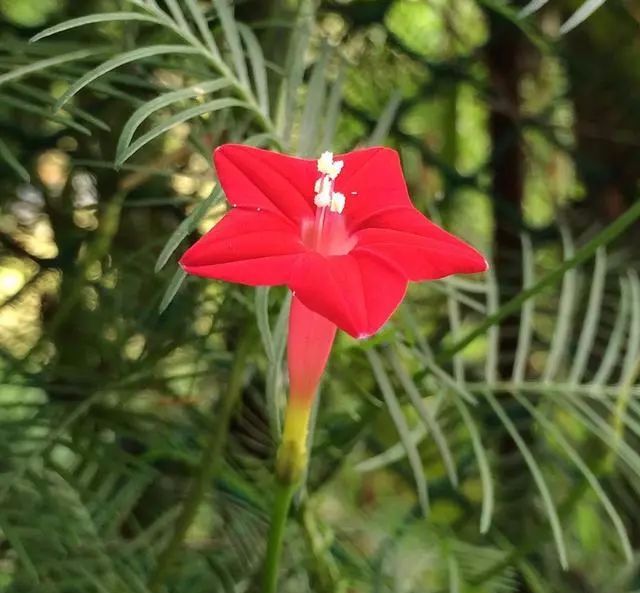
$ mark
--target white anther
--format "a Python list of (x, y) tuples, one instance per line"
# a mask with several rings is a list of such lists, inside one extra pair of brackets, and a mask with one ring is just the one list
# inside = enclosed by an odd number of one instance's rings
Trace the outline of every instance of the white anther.
[(326, 207), (330, 205), (331, 201), (332, 189), (332, 185), (331, 180), (326, 176), (322, 176), (316, 184), (316, 195), (314, 199), (315, 205), (319, 207)]
[(321, 155), (317, 162), (317, 167), (319, 172), (330, 177), (331, 180), (335, 180), (340, 173), (344, 164), (344, 161), (333, 161), (333, 153), (329, 151), (324, 151)]
[(317, 162), (317, 167), (319, 172), (328, 175), (333, 164), (333, 153), (329, 151), (324, 151), (321, 155)]
[(340, 214), (343, 210), (345, 206), (345, 195), (339, 192), (334, 192), (331, 197), (330, 210)]

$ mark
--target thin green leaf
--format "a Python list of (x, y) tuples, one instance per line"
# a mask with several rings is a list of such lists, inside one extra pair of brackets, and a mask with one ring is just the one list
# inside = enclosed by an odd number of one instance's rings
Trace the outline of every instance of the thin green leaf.
[(395, 349), (390, 349), (388, 358), (403, 388), (408, 395), (411, 402), (419, 417), (428, 431), (431, 435), (439, 451), (442, 458), (450, 480), (453, 486), (457, 486), (459, 481), (456, 467), (446, 438), (437, 420), (425, 404), (417, 387), (413, 382), (409, 374), (402, 364)]
[[(458, 302), (454, 297), (455, 292), (453, 288), (450, 284), (444, 284), (445, 292), (447, 295), (447, 309), (451, 334), (453, 336), (457, 336), (459, 333), (461, 324), (460, 307)], [(459, 383), (464, 383), (465, 379), (465, 374), (464, 361), (459, 352), (452, 358), (455, 378)]]
[(637, 274), (634, 270), (630, 270), (628, 274), (631, 298), (631, 316), (626, 351), (622, 366), (620, 383), (624, 383), (628, 382), (630, 377), (634, 375), (634, 370), (640, 358), (640, 281)]
[(61, 55), (27, 64), (0, 75), (0, 85), (12, 80), (15, 80), (29, 74), (43, 70), (53, 66), (73, 61), (77, 61), (103, 52), (105, 50), (95, 49), (86, 49), (71, 52)]
[[(542, 377), (543, 382), (547, 383), (553, 380), (559, 369), (568, 345), (571, 329), (572, 320), (575, 309), (575, 301), (577, 278), (576, 267), (566, 272), (563, 279), (555, 329)], [(571, 259), (574, 255), (574, 246), (570, 231), (563, 225), (560, 229), (562, 239), (564, 260)]]
[(123, 65), (146, 58), (166, 54), (195, 54), (200, 53), (199, 49), (190, 46), (180, 45), (155, 45), (125, 52), (103, 63), (88, 72), (83, 76), (72, 84), (58, 100), (54, 108), (56, 110), (60, 108), (74, 96), (78, 92), (93, 81), (107, 73)]
[[(485, 375), (488, 383), (491, 384), (497, 380), (498, 374), (499, 346), (500, 340), (500, 327), (498, 323), (488, 328), (487, 335), (487, 351), (485, 367)], [(495, 314), (499, 306), (499, 290), (496, 276), (494, 271), (491, 267), (487, 272), (487, 314), (490, 316)]]
[[(586, 402), (570, 393), (565, 394), (566, 401), (572, 405), (576, 414), (571, 416), (576, 418), (596, 436), (602, 441), (603, 445), (609, 449), (614, 457), (619, 457), (632, 471), (636, 480), (640, 475), (640, 456), (634, 448), (629, 445), (625, 440), (619, 440), (615, 430), (603, 419), (599, 413), (592, 409)], [(614, 443), (615, 447), (611, 448)]]
[(267, 75), (264, 57), (263, 53), (256, 36), (250, 28), (242, 23), (238, 23), (238, 27), (247, 49), (248, 55), (252, 70), (253, 78), (259, 105), (262, 112), (267, 116), (269, 112), (269, 96), (267, 82)]
[(428, 486), (419, 453), (414, 443), (401, 407), (380, 357), (373, 347), (367, 350), (366, 354), (379, 387), (407, 454), (416, 484), (419, 502), (424, 514), (428, 515), (429, 509)]
[(545, 5), (550, 0), (531, 0), (528, 4), (523, 7), (517, 15), (521, 18), (525, 18), (530, 15), (537, 11)]
[(606, 0), (586, 0), (560, 28), (559, 32), (562, 36), (567, 33), (579, 25), (584, 21), (606, 2)]
[(509, 433), (522, 455), (540, 492), (547, 515), (549, 519), (561, 566), (566, 570), (568, 567), (568, 558), (561, 525), (558, 514), (549, 489), (545, 479), (535, 458), (514, 424), (506, 413), (503, 408), (490, 391), (486, 391), (484, 395), (494, 411)]
[(640, 200), (638, 200), (625, 212), (596, 235), (593, 239), (577, 250), (574, 256), (564, 262), (544, 276), (530, 288), (524, 290), (502, 306), (495, 314), (487, 316), (485, 320), (460, 339), (451, 347), (440, 354), (439, 359), (447, 359), (462, 350), (479, 336), (483, 335), (487, 329), (498, 323), (505, 318), (519, 311), (520, 307), (528, 300), (538, 294), (546, 288), (560, 281), (567, 272), (592, 257), (599, 247), (606, 245), (612, 241), (627, 229), (634, 221), (640, 217)]
[(19, 161), (2, 139), (0, 137), (0, 158), (24, 181), (28, 183), (30, 182), (30, 176), (27, 170)]
[(22, 111), (33, 114), (75, 130), (85, 135), (90, 136), (91, 132), (88, 128), (68, 118), (57, 115), (52, 113), (48, 110), (31, 104), (24, 101), (4, 94), (0, 94), (0, 102)]
[[(395, 463), (398, 461), (407, 457), (407, 451), (401, 440), (380, 453), (359, 462), (353, 467), (356, 472), (365, 473), (377, 470)], [(429, 433), (422, 422), (410, 431), (410, 436), (413, 443), (417, 446), (423, 441)]]
[(269, 365), (269, 369), (267, 375), (266, 392), (267, 410), (269, 415), (270, 425), (273, 437), (278, 443), (281, 433), (282, 398), (281, 389), (281, 373), (287, 337), (287, 327), (292, 296), (291, 292), (287, 291), (286, 297), (284, 299), (278, 316), (273, 334), (274, 354), (273, 362)]
[(273, 363), (275, 358), (275, 349), (269, 321), (269, 287), (257, 287), (255, 291), (255, 307), (257, 323), (265, 352), (270, 363)]
[(336, 131), (341, 110), (341, 105), (343, 93), (343, 87), (345, 75), (344, 68), (341, 67), (337, 77), (331, 88), (329, 95), (325, 117), (323, 126), (324, 132), (321, 145), (321, 150), (331, 150), (334, 138)]
[(619, 537), (624, 554), (629, 562), (633, 559), (633, 551), (623, 521), (596, 476), (572, 445), (567, 440), (559, 429), (533, 406), (528, 400), (514, 391), (513, 396), (531, 415), (541, 427), (550, 434), (561, 446), (563, 450), (575, 465), (585, 478), (600, 501), (611, 520)]
[[(535, 307), (535, 298), (531, 298), (523, 304), (520, 319), (518, 334), (518, 339), (512, 374), (512, 381), (519, 382), (524, 379), (527, 361), (528, 360), (533, 330), (533, 318)], [(530, 237), (526, 235), (521, 236), (523, 260), (523, 289), (526, 290), (531, 288), (535, 281), (534, 270), (534, 256)]]
[(494, 485), (490, 470), (490, 467), (486, 450), (482, 442), (478, 428), (472, 416), (469, 412), (466, 404), (463, 398), (454, 395), (453, 401), (457, 408), (469, 433), (471, 440), (475, 458), (477, 460), (482, 490), (482, 506), (480, 520), (480, 532), (484, 534), (489, 530), (491, 523), (495, 504)]
[(164, 0), (174, 20), (178, 27), (187, 37), (191, 37), (193, 35), (191, 30), (187, 22), (180, 6), (176, 0)]
[(162, 298), (158, 308), (159, 314), (162, 314), (172, 302), (185, 279), (187, 275), (185, 271), (180, 267), (178, 267), (168, 285)]
[(302, 116), (298, 154), (302, 156), (311, 156), (317, 151), (318, 132), (321, 116), (321, 110), (324, 103), (326, 88), (326, 82), (325, 73), (328, 56), (328, 47), (325, 46), (318, 61), (314, 64), (308, 86), (304, 110)]
[(277, 112), (277, 128), (285, 144), (289, 142), (293, 126), (296, 99), (299, 87), (302, 85), (305, 68), (304, 58), (310, 40), (314, 19), (314, 4), (312, 0), (301, 0), (292, 37), (287, 53), (284, 76), (281, 83)]
[(447, 570), (449, 585), (449, 593), (460, 593), (460, 571), (458, 563), (454, 555), (450, 553), (447, 558)]
[(129, 145), (116, 164), (120, 165), (148, 143), (172, 128), (180, 124), (195, 118), (223, 109), (231, 107), (243, 107), (248, 108), (248, 105), (242, 101), (232, 98), (221, 98), (184, 110), (168, 118), (161, 123), (155, 126)]
[(235, 18), (229, 2), (229, 0), (213, 0), (213, 4), (219, 16), (224, 35), (229, 47), (233, 64), (236, 74), (243, 85), (248, 88), (249, 84), (248, 75), (240, 38)]
[(378, 118), (375, 127), (370, 136), (367, 143), (370, 146), (374, 146), (382, 143), (388, 135), (390, 131), (397, 112), (401, 104), (402, 98), (400, 92), (394, 92), (388, 101), (383, 111)]
[(208, 25), (207, 21), (202, 11), (195, 0), (185, 0), (186, 4), (199, 31), (201, 36), (215, 60), (220, 60), (220, 55), (215, 40)]
[(609, 337), (607, 346), (599, 367), (592, 381), (593, 389), (597, 390), (608, 381), (619, 357), (623, 342), (630, 307), (629, 302), (629, 289), (626, 282), (621, 279), (620, 284), (620, 300), (617, 310), (617, 314), (612, 331)]
[[(56, 99), (48, 93), (29, 85), (17, 82), (12, 82), (11, 87), (18, 91), (23, 95), (33, 98), (49, 105), (53, 105)], [(89, 123), (105, 131), (111, 130), (108, 124), (82, 109), (71, 106), (66, 106), (65, 111), (72, 115)]]
[(124, 125), (118, 141), (115, 160), (117, 166), (121, 164), (125, 161), (124, 155), (136, 131), (143, 121), (155, 112), (176, 102), (202, 96), (206, 94), (215, 92), (229, 86), (229, 82), (225, 79), (216, 79), (218, 80), (206, 81), (181, 89), (163, 94), (144, 104), (134, 112)]
[(210, 208), (222, 198), (222, 192), (219, 186), (216, 186), (211, 195), (200, 203), (191, 213), (188, 217), (183, 220), (173, 233), (163, 248), (159, 256), (155, 266), (156, 273), (162, 269), (181, 242), (194, 230)]
[(150, 15), (137, 12), (114, 12), (106, 13), (92, 14), (68, 20), (48, 28), (33, 36), (29, 41), (31, 43), (38, 41), (46, 37), (75, 28), (90, 24), (118, 21), (131, 21), (133, 20), (160, 23), (158, 19)]
[(575, 384), (581, 381), (594, 343), (597, 332), (604, 291), (607, 266), (606, 249), (600, 248), (596, 253), (595, 262), (587, 308), (579, 338), (573, 364), (569, 376), (569, 382)]

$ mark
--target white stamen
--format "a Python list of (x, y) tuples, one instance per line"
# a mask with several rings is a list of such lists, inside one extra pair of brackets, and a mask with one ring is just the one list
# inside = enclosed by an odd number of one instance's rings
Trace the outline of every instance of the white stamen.
[(319, 172), (323, 174), (328, 175), (333, 164), (333, 153), (329, 151), (324, 151), (321, 155), (317, 162), (317, 167)]
[(337, 192), (333, 192), (331, 199), (330, 210), (333, 212), (342, 213), (345, 206), (345, 202), (346, 200), (344, 194)]
[(327, 177), (325, 176), (320, 178), (316, 184), (317, 190), (316, 188), (317, 193), (314, 199), (315, 205), (319, 207), (324, 207), (328, 206), (331, 202), (332, 186), (332, 181)]
[(317, 162), (317, 167), (319, 172), (331, 178), (329, 179), (335, 180), (340, 173), (344, 164), (344, 161), (333, 161), (333, 153), (329, 151), (324, 151)]
[(345, 206), (346, 199), (343, 193), (333, 191), (336, 178), (340, 173), (344, 165), (344, 161), (333, 161), (333, 152), (325, 151), (321, 155), (317, 162), (317, 167), (322, 176), (316, 180), (314, 187), (315, 194), (314, 203), (317, 207), (322, 208), (329, 207), (331, 212), (342, 213)]

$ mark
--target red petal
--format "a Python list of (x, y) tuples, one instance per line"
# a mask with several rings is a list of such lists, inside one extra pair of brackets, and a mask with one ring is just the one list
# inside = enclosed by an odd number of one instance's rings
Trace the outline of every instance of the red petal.
[(352, 336), (358, 338), (368, 337), (378, 331), (399, 305), (406, 291), (407, 281), (402, 273), (382, 257), (357, 248), (347, 255), (326, 257), (313, 252), (309, 253), (299, 260), (289, 285), (296, 295), (305, 306), (330, 320)]
[(393, 208), (370, 216), (361, 222), (360, 229), (355, 233), (358, 249), (371, 251), (387, 259), (404, 272), (408, 279), (413, 281), (438, 279), (455, 273), (477, 273), (487, 270), (487, 263), (483, 256), (473, 248), (461, 240), (445, 231), (430, 221), (414, 208)]
[(336, 332), (336, 325), (321, 315), (312, 311), (303, 305), (298, 297), (294, 297), (291, 304), (287, 351), (290, 387), (290, 398), (304, 402), (308, 404), (314, 397), (329, 356)]
[(307, 250), (302, 243), (295, 225), (280, 215), (265, 211), (259, 213), (238, 208), (231, 211), (206, 234), (184, 253), (180, 263), (184, 270), (191, 274), (254, 286), (287, 284), (296, 260)]
[(214, 150), (214, 161), (218, 177), (228, 200), (232, 205), (278, 212), (293, 221), (298, 222), (304, 217), (313, 217), (315, 212), (313, 205), (314, 191), (314, 183), (318, 176), (316, 161), (293, 157), (249, 146), (226, 144)]
[(346, 218), (347, 224), (350, 229), (357, 227), (361, 220), (377, 212), (393, 207), (411, 207), (411, 202), (404, 179), (399, 158), (397, 152), (391, 149), (382, 147), (375, 147), (336, 156), (335, 159), (345, 161), (341, 174), (336, 179), (336, 190), (346, 195), (346, 206), (343, 214)]

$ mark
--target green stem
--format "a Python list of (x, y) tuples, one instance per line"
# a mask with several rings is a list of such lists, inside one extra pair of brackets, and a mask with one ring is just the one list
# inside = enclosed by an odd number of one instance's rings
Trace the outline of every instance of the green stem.
[(280, 560), (286, 523), (293, 496), (296, 490), (296, 484), (287, 484), (278, 479), (274, 506), (271, 521), (265, 563), (263, 593), (276, 593)]
[(176, 560), (185, 537), (196, 515), (198, 508), (220, 467), (231, 417), (242, 388), (243, 374), (252, 342), (250, 333), (245, 331), (238, 343), (234, 360), (229, 379), (227, 391), (220, 403), (220, 408), (212, 417), (198, 472), (194, 477), (187, 492), (182, 510), (176, 521), (173, 536), (158, 558), (155, 570), (150, 577), (148, 588), (151, 593), (159, 591)]

